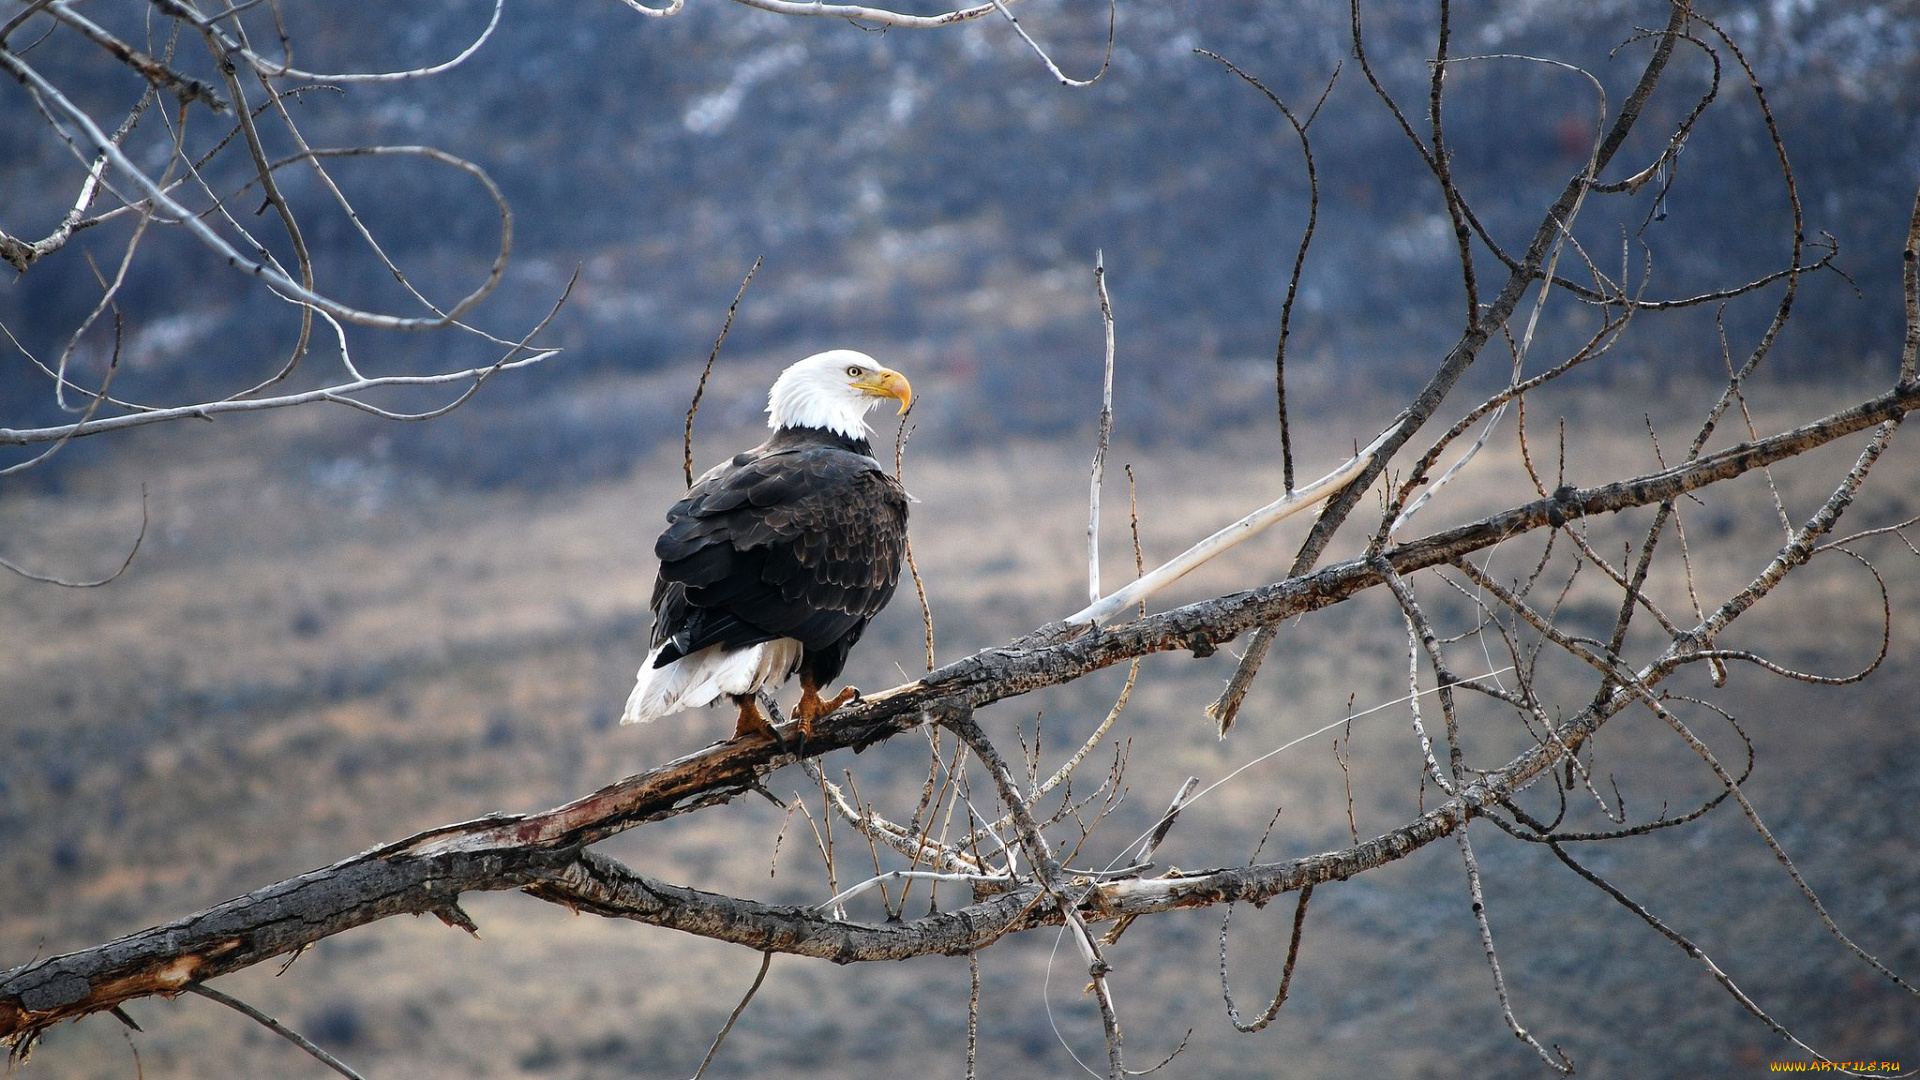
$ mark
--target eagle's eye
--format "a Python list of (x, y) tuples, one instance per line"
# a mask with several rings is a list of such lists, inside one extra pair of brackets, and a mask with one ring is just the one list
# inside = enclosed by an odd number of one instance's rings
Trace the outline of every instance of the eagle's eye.
[(846, 370), (847, 375), (851, 377), (857, 378), (862, 375), (862, 369), (857, 366), (849, 366)]

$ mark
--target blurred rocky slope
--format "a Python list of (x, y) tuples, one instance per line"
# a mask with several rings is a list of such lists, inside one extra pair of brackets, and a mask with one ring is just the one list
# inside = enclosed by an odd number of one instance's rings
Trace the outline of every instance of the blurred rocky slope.
[[(1431, 180), (1351, 58), (1346, 4), (1220, 0), (1118, 5), (1112, 69), (1092, 88), (1064, 89), (999, 18), (934, 33), (863, 29), (843, 21), (783, 18), (725, 3), (695, 3), (671, 19), (646, 19), (617, 4), (526, 0), (505, 5), (496, 35), (464, 65), (431, 78), (309, 91), (293, 105), (313, 145), (430, 144), (475, 161), (500, 183), (516, 214), (514, 262), (479, 323), (503, 334), (531, 325), (578, 267), (581, 283), (546, 339), (567, 353), (448, 423), (391, 432), (398, 460), (456, 482), (513, 483), (531, 465), (540, 485), (605, 475), (673, 427), (643, 403), (612, 411), (569, 399), (594, 373), (645, 371), (703, 356), (753, 258), (766, 257), (733, 330), (734, 350), (792, 355), (826, 343), (863, 346), (947, 369), (968, 421), (941, 438), (1057, 433), (1076, 419), (1077, 393), (1095, 381), (1101, 340), (1090, 268), (1103, 251), (1120, 319), (1123, 385), (1179, 415), (1194, 375), (1264, 368), (1310, 193), (1297, 140), (1270, 102), (1194, 49), (1212, 49), (1261, 79), (1304, 117), (1334, 79), (1311, 130), (1320, 183), (1319, 229), (1292, 325), (1296, 367), (1363, 365), (1368, 384), (1391, 388), (1418, 374), (1454, 336), (1460, 292), (1452, 239)], [(1772, 364), (1799, 375), (1884, 363), (1898, 337), (1897, 250), (1919, 158), (1920, 56), (1920, 31), (1897, 3), (1824, 0), (1711, 9), (1747, 52), (1788, 140), (1810, 237), (1832, 233), (1854, 283), (1816, 278)], [(1455, 174), (1493, 235), (1510, 244), (1585, 157), (1601, 106), (1586, 78), (1522, 55), (1585, 66), (1617, 109), (1635, 66), (1608, 53), (1664, 14), (1660, 3), (1543, 4), (1506, 0), (1456, 9), (1451, 48), (1452, 66), (1446, 116)], [(1787, 202), (1765, 134), (1731, 51), (1720, 48), (1724, 82), (1662, 198), (1594, 199), (1579, 233), (1606, 270), (1651, 268), (1649, 295), (1681, 296), (1760, 276), (1783, 265)], [(274, 372), (293, 336), (287, 309), (178, 238), (153, 237), (118, 305), (126, 330), (117, 389), (133, 400), (183, 401), (231, 391)], [(498, 218), (472, 181), (430, 163), (386, 158), (333, 163), (365, 222), (428, 294), (450, 299), (478, 281), (493, 253)], [(361, 71), (442, 61), (482, 29), (491, 5), (279, 5), (304, 68)], [(37, 237), (70, 203), (78, 167), (16, 85), (0, 89), (0, 182), (9, 233)], [(53, 356), (98, 294), (85, 255), (109, 265), (125, 232), (105, 227), (0, 287), (0, 318), (37, 356)], [(353, 302), (398, 306), (403, 296), (309, 175), (282, 171), (329, 290)], [(1366, 7), (1370, 58), (1419, 128), (1436, 19), (1430, 5), (1399, 0)], [(1023, 9), (1023, 23), (1072, 75), (1100, 69), (1108, 10), (1093, 0), (1052, 0)], [(29, 55), (105, 116), (131, 102), (139, 83), (100, 68), (98, 48), (61, 33)], [(368, 371), (423, 371), (491, 358), (471, 341), (360, 333), (355, 356)], [(1648, 160), (1707, 86), (1712, 63), (1692, 50), (1678, 61), (1621, 163)], [(1716, 371), (1717, 333), (1710, 317), (1670, 328), (1615, 364)], [(10, 427), (58, 419), (43, 378), (12, 352), (0, 359), (0, 395)], [(76, 356), (77, 371), (96, 372), (112, 341), (104, 322)], [(1736, 342), (1765, 322), (1765, 303), (1726, 312)], [(137, 12), (99, 11), (101, 19), (142, 41)], [(151, 117), (134, 135), (155, 153), (166, 128)], [(500, 461), (488, 438), (506, 431), (519, 446), (513, 461)], [(524, 421), (570, 408), (563, 434)], [(195, 139), (212, 140), (223, 120), (195, 117)], [(12, 482), (57, 482), (58, 463)], [(307, 377), (330, 373), (323, 345)]]

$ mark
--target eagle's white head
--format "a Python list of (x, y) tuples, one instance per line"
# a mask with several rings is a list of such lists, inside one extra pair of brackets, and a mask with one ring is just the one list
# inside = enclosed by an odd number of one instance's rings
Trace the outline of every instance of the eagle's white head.
[(861, 352), (841, 349), (814, 354), (788, 367), (775, 381), (769, 393), (768, 426), (775, 429), (805, 427), (830, 430), (850, 439), (863, 440), (868, 434), (865, 416), (881, 399), (894, 399), (900, 403), (899, 413), (905, 413), (911, 402), (912, 391), (908, 379)]

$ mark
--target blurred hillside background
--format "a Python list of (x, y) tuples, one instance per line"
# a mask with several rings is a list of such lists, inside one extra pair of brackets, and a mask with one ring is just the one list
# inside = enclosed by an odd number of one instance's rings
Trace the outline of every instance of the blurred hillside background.
[[(582, 284), (547, 339), (566, 359), (440, 424), (384, 428), (395, 467), (450, 484), (538, 488), (625, 472), (645, 449), (677, 436), (682, 394), (652, 404), (582, 389), (610, 375), (680, 370), (703, 356), (754, 257), (767, 258), (731, 333), (733, 354), (789, 356), (831, 341), (932, 361), (948, 381), (924, 437), (962, 442), (1079, 431), (1098, 386), (1100, 335), (1090, 267), (1103, 250), (1122, 331), (1121, 397), (1136, 438), (1199, 439), (1209, 427), (1185, 421), (1196, 370), (1258, 380), (1268, 364), (1309, 191), (1296, 140), (1270, 102), (1192, 49), (1203, 46), (1239, 64), (1305, 115), (1351, 47), (1344, 3), (1175, 2), (1119, 9), (1113, 75), (1081, 93), (1059, 86), (1008, 28), (990, 20), (949, 33), (866, 32), (839, 21), (791, 19), (709, 2), (669, 19), (644, 19), (612, 3), (513, 3), (475, 61), (433, 78), (302, 95), (297, 116), (314, 145), (430, 144), (479, 163), (507, 193), (516, 217), (514, 260), (482, 323), (497, 332), (532, 325), (578, 266)], [(1751, 54), (1792, 151), (1811, 236), (1835, 235), (1852, 282), (1818, 276), (1774, 365), (1783, 376), (1884, 368), (1899, 339), (1897, 250), (1920, 161), (1920, 25), (1897, 4), (1828, 0), (1733, 6), (1715, 13)], [(1351, 62), (1313, 125), (1323, 208), (1293, 326), (1297, 377), (1352, 380), (1392, 401), (1455, 339), (1455, 247), (1430, 179)], [(1449, 82), (1453, 166), (1493, 235), (1510, 241), (1585, 158), (1599, 118), (1586, 80), (1548, 65), (1509, 60), (1458, 64)], [(1764, 129), (1732, 70), (1708, 120), (1685, 147), (1674, 188), (1645, 234), (1658, 286), (1675, 297), (1778, 269), (1784, 205)], [(217, 257), (169, 236), (178, 271), (121, 294), (130, 363), (116, 383), (129, 397), (174, 400), (229, 389), (237, 368), (269, 376), (290, 336), (284, 303), (227, 286)], [(375, 236), (431, 295), (465, 292), (494, 254), (498, 220), (472, 181), (427, 164), (387, 159), (335, 163)], [(385, 70), (444, 60), (485, 26), (489, 3), (286, 8), (290, 32), (310, 70)], [(1631, 76), (1607, 60), (1626, 28), (1662, 19), (1660, 4), (1611, 0), (1574, 5), (1486, 4), (1461, 14), (1454, 54), (1530, 54), (1581, 65), (1614, 83)], [(0, 118), (9, 232), (57, 219), (71, 203), (71, 156), (17, 92)], [(0, 316), (37, 354), (48, 355), (99, 293), (77, 254), (0, 287)], [(1398, 0), (1367, 9), (1374, 64), (1418, 122), (1435, 18), (1428, 5)], [(402, 294), (337, 213), (307, 224), (331, 287), (352, 303), (396, 303)], [(1095, 0), (1059, 0), (1024, 16), (1069, 74), (1093, 75), (1106, 43), (1106, 7)], [(357, 357), (371, 369), (399, 370), (494, 358), (467, 341), (366, 336)], [(1670, 347), (1611, 360), (1614, 375), (1721, 373), (1710, 318)], [(1642, 135), (1650, 151), (1682, 117), (1711, 71), (1699, 58), (1677, 66)], [(12, 427), (58, 420), (51, 398), (17, 355), (0, 364)], [(52, 484), (106, 447), (96, 439), (9, 483)], [(93, 61), (97, 48), (59, 36), (34, 54), (41, 68)], [(1582, 221), (1603, 265), (1618, 270), (1623, 222)], [(1731, 332), (1748, 337), (1771, 312), (1765, 304), (1730, 307)], [(87, 96), (124, 107), (139, 85), (95, 78)], [(315, 185), (301, 170), (284, 171), (291, 199)], [(1235, 420), (1256, 423), (1266, 405), (1250, 393)]]
[[(514, 262), (476, 321), (512, 337), (581, 279), (544, 341), (562, 355), (495, 381), (453, 415), (414, 426), (312, 408), (77, 441), (35, 469), (0, 479), (0, 555), (48, 574), (98, 577), (119, 564), (148, 504), (148, 537), (124, 578), (89, 592), (0, 577), (0, 968), (96, 943), (426, 827), (491, 811), (544, 808), (725, 735), (726, 718), (698, 715), (638, 730), (613, 727), (644, 638), (653, 535), (677, 489), (685, 404), (742, 276), (764, 256), (727, 340), (695, 440), (699, 466), (754, 440), (766, 384), (783, 363), (825, 346), (859, 347), (908, 372), (920, 394), (905, 469), (942, 662), (1022, 633), (1082, 602), (1084, 502), (1103, 346), (1091, 267), (1102, 252), (1119, 321), (1116, 458), (1135, 466), (1149, 561), (1277, 493), (1272, 343), (1309, 195), (1297, 141), (1271, 103), (1194, 48), (1226, 56), (1304, 114), (1346, 60), (1312, 127), (1320, 224), (1291, 328), (1289, 375), (1303, 475), (1316, 475), (1381, 428), (1458, 334), (1458, 256), (1431, 180), (1352, 62), (1345, 4), (1178, 0), (1118, 7), (1112, 70), (1092, 88), (1063, 88), (1001, 19), (936, 32), (878, 31), (697, 0), (665, 20), (607, 3), (514, 0), (479, 54), (438, 77), (304, 94), (293, 105), (314, 144), (432, 144), (480, 164), (515, 211)], [(755, 954), (662, 931), (574, 917), (512, 895), (473, 899), (478, 942), (431, 923), (385, 923), (329, 940), (291, 967), (221, 981), (376, 1077), (688, 1076), (754, 972)], [(1542, 1075), (1501, 1022), (1452, 852), (1432, 852), (1318, 895), (1292, 1003), (1267, 1034), (1232, 1034), (1219, 1003), (1215, 912), (1134, 928), (1119, 951), (1122, 1018), (1139, 1065), (1192, 1040), (1166, 1073), (1188, 1077)], [(1787, 0), (1707, 9), (1748, 52), (1791, 152), (1810, 235), (1832, 234), (1844, 273), (1810, 277), (1754, 400), (1763, 432), (1890, 381), (1900, 343), (1899, 250), (1920, 169), (1920, 19), (1902, 2)], [(1913, 727), (1916, 573), (1897, 576), (1893, 662), (1865, 686), (1817, 691), (1740, 674), (1732, 693), (1760, 748), (1752, 794), (1843, 924), (1898, 971), (1920, 969), (1920, 852), (1904, 817), (1920, 796)], [(1790, 1053), (1674, 948), (1536, 851), (1489, 844), (1490, 907), (1523, 1021), (1594, 1076), (1742, 1076)], [(1597, 857), (1814, 1045), (1846, 1058), (1920, 1058), (1912, 1005), (1850, 967), (1737, 815)], [(1389, 598), (1372, 597), (1288, 640), (1233, 739), (1217, 743), (1202, 713), (1233, 660), (1156, 657), (1127, 715), (1135, 787), (1115, 829), (1150, 820), (1186, 774), (1216, 778), (1278, 743), (1403, 692), (1404, 638)], [(961, 959), (846, 969), (781, 956), (712, 1075), (961, 1075), (968, 973)], [(1683, 297), (1778, 269), (1785, 201), (1764, 128), (1731, 76), (1648, 216), (1582, 219), (1582, 237), (1606, 268), (1650, 262), (1658, 294)], [(120, 293), (125, 332), (115, 392), (133, 400), (198, 401), (272, 375), (292, 337), (288, 309), (182, 238), (155, 235), (145, 256), (162, 267)], [(1512, 242), (1586, 157), (1597, 118), (1588, 82), (1547, 64), (1508, 60), (1459, 64), (1447, 104), (1455, 173), (1493, 234)], [(1182, 821), (1164, 858), (1185, 868), (1245, 862), (1245, 823), (1285, 807), (1268, 858), (1345, 843), (1350, 783), (1362, 837), (1412, 813), (1410, 740), (1398, 720), (1353, 728), (1343, 764), (1326, 735)], [(1578, 482), (1652, 468), (1642, 414), (1682, 431), (1688, 405), (1763, 328), (1776, 292), (1660, 322), (1539, 406), (1581, 438)], [(52, 1032), (21, 1076), (324, 1076), (321, 1067), (239, 1018), (190, 998), (133, 1005), (144, 1035), (99, 1018)], [(476, 187), (446, 170), (383, 159), (336, 164), (386, 251), (433, 295), (464, 293), (492, 259), (498, 220)], [(608, 850), (658, 877), (787, 902), (829, 896), (805, 829), (756, 798), (615, 841)], [(982, 1076), (1066, 1075), (1099, 1056), (1099, 1024), (1050, 935), (983, 953)], [(304, 68), (368, 71), (444, 60), (486, 25), (489, 3), (282, 4)], [(1607, 59), (1633, 28), (1664, 22), (1663, 3), (1492, 1), (1456, 11), (1454, 54), (1540, 55), (1593, 70), (1617, 107), (1638, 67)], [(35, 236), (71, 205), (73, 161), (13, 83), (0, 88), (0, 229)], [(85, 253), (111, 265), (107, 228), (0, 285), (0, 322), (34, 355), (51, 356), (100, 294)], [(1800, 598), (1808, 623), (1769, 643), (1818, 671), (1858, 668), (1879, 642), (1880, 611), (1837, 589)], [(1417, 121), (1435, 24), (1431, 5), (1391, 0), (1367, 6), (1370, 57)], [(1107, 7), (1089, 0), (1029, 0), (1017, 13), (1069, 75), (1092, 75), (1107, 45)], [(401, 294), (342, 219), (313, 215), (306, 235), (335, 295), (388, 306)], [(1647, 805), (1712, 793), (1698, 767), (1621, 725), (1604, 750)], [(904, 591), (853, 658), (852, 682), (879, 689), (922, 669), (920, 612)], [(363, 332), (354, 355), (371, 372), (438, 371), (495, 359), (470, 340)], [(1112, 671), (998, 712), (1002, 730), (1043, 715), (1060, 747), (1104, 716), (1120, 681)], [(1236, 914), (1235, 1000), (1271, 994), (1291, 908)], [(1189, 598), (1276, 579), (1301, 535), (1285, 530), (1182, 586)], [(1780, 542), (1765, 486), (1702, 511), (1715, 534), (1762, 557)], [(0, 424), (61, 423), (44, 379), (11, 347), (0, 356)], [(919, 791), (925, 747), (908, 737), (849, 761), (866, 792)], [(1708, 79), (1696, 56), (1670, 72), (1637, 149), (1649, 160)], [(1897, 444), (1868, 524), (1909, 516), (1920, 458)], [(57, 36), (31, 55), (45, 71), (82, 71), (98, 50)], [(97, 379), (109, 336), (76, 352), (77, 369)], [(1575, 315), (1549, 307), (1547, 333), (1574, 333)], [(1823, 493), (1782, 475), (1790, 507)], [(138, 93), (101, 79), (90, 106)], [(337, 374), (317, 356), (295, 384)]]

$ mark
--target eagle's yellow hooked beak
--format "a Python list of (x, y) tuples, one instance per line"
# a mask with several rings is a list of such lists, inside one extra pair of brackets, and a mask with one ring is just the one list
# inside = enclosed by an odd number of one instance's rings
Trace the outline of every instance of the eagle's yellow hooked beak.
[(853, 386), (869, 395), (896, 399), (901, 403), (897, 414), (904, 414), (910, 406), (912, 398), (912, 389), (908, 380), (898, 372), (882, 367), (870, 376), (853, 382)]

